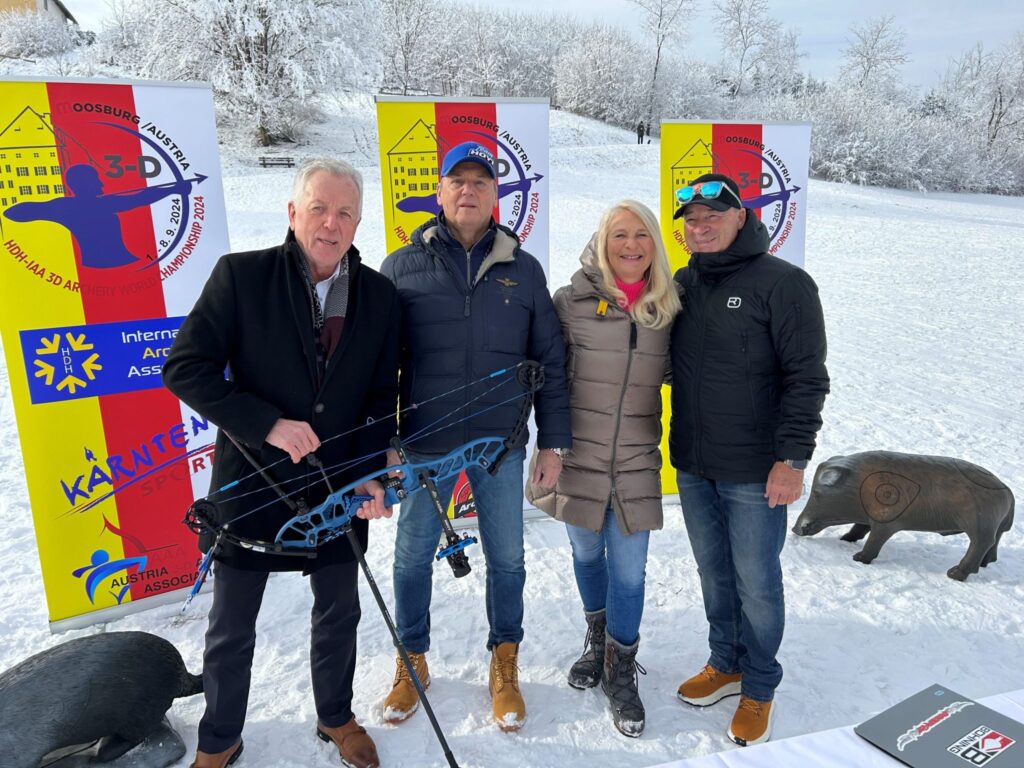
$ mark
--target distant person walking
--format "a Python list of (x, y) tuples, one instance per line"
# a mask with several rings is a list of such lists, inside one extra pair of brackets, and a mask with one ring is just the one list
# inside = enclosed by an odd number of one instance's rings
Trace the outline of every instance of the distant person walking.
[(639, 121), (637, 128), (637, 144), (643, 144), (643, 140), (645, 135), (645, 126), (643, 121)]

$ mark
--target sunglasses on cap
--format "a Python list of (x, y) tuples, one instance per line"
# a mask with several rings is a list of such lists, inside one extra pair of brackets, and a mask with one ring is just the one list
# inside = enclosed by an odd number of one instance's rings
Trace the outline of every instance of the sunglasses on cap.
[(724, 191), (734, 198), (741, 208), (743, 203), (733, 190), (723, 181), (708, 181), (683, 187), (675, 192), (678, 203), (684, 205), (692, 202), (697, 198), (710, 200), (719, 198)]

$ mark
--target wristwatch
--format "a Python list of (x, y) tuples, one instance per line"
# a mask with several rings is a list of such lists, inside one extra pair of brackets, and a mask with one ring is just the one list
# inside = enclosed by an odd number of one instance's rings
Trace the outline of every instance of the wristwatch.
[(553, 452), (558, 455), (559, 459), (564, 461), (565, 457), (568, 453), (570, 449), (568, 448), (560, 447), (558, 448), (546, 448), (540, 449)]
[(802, 460), (786, 459), (782, 461), (786, 466), (792, 469), (801, 471), (805, 470), (808, 464), (808, 460)]

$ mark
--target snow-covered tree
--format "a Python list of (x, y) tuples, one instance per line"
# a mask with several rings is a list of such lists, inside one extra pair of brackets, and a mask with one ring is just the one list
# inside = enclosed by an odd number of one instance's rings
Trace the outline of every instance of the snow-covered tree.
[(32, 11), (0, 11), (0, 59), (10, 59), (30, 61), (47, 60), (47, 69), (55, 74), (64, 75), (70, 74), (69, 55), (85, 40), (78, 27), (53, 14), (39, 13)]
[(312, 115), (311, 100), (321, 92), (357, 86), (365, 87), (379, 82), (379, 56), (373, 52), (372, 31), (377, 20), (376, 6), (368, 0), (122, 0), (114, 8), (113, 21), (100, 35), (99, 56), (133, 74), (166, 79), (190, 79), (211, 81), (221, 115), (231, 120), (252, 125), (257, 142), (264, 146), (280, 139), (293, 137), (300, 123)]
[(562, 107), (577, 113), (622, 126), (631, 125), (648, 111), (647, 89), (649, 82), (645, 73), (634, 65), (638, 54), (636, 40), (627, 33), (612, 27), (597, 24), (584, 27), (580, 38), (574, 45), (566, 47), (555, 62), (555, 75), (557, 98)]
[(379, 0), (382, 31), (382, 44), (384, 67), (383, 90), (407, 95), (411, 92), (426, 90), (431, 79), (430, 63), (434, 60), (439, 41), (452, 38), (450, 32), (443, 36), (435, 34), (446, 17), (451, 18), (450, 10), (432, 0)]
[(655, 100), (658, 92), (659, 72), (666, 46), (670, 41), (683, 39), (686, 31), (686, 25), (693, 11), (693, 0), (628, 0), (642, 11), (642, 25), (653, 45), (653, 61), (648, 79), (644, 109), (639, 116), (646, 117), (649, 124), (656, 111)]
[(848, 81), (860, 86), (883, 85), (898, 81), (898, 69), (909, 60), (905, 43), (906, 32), (896, 25), (894, 16), (881, 16), (867, 20), (862, 24), (853, 26), (850, 30), (852, 37), (847, 40), (848, 44), (843, 53), (842, 76)]

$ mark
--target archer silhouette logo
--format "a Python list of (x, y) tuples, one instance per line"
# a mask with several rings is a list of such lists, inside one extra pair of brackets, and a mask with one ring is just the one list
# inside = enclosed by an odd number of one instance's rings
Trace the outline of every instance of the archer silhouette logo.
[[(204, 181), (205, 176), (124, 192), (104, 193), (103, 183), (97, 170), (93, 166), (81, 164), (67, 169), (66, 180), (71, 196), (39, 202), (22, 202), (9, 207), (4, 213), (7, 218), (14, 222), (47, 221), (66, 227), (78, 244), (83, 265), (92, 268), (111, 268), (137, 263), (143, 259), (129, 251), (125, 244), (118, 214), (151, 204), (171, 195), (187, 195), (193, 183)], [(181, 219), (181, 209), (178, 205), (176, 211), (172, 209), (172, 218)]]
[[(77, 244), (82, 266), (94, 269), (114, 269), (127, 266), (146, 269), (175, 254), (183, 238), (188, 234), (189, 240), (176, 256), (175, 263), (190, 255), (200, 234), (203, 204), (201, 196), (191, 200), (193, 188), (208, 177), (198, 173), (186, 179), (182, 171), (190, 167), (187, 157), (168, 135), (149, 122), (142, 122), (138, 130), (115, 122), (97, 121), (90, 124), (102, 133), (108, 130), (126, 133), (152, 150), (152, 154), (141, 154), (125, 157), (113, 151), (104, 153), (98, 158), (80, 142), (65, 132), (55, 131), (47, 116), (26, 108), (21, 115), (31, 112), (36, 118), (31, 124), (37, 130), (50, 131), (50, 140), (36, 139), (52, 146), (60, 164), (49, 169), (63, 175), (62, 184), (36, 184), (41, 194), (28, 194), (33, 185), (21, 186), (23, 194), (12, 198), (12, 204), (1, 212), (7, 221), (21, 223), (49, 223), (65, 229)], [(152, 232), (138, 231), (138, 218), (128, 240), (135, 243), (134, 250), (127, 244), (121, 215), (140, 208), (151, 208)], [(156, 245), (156, 252), (146, 252), (138, 244), (139, 239)], [(149, 182), (168, 174), (174, 179), (164, 183)], [(108, 191), (112, 181), (117, 183), (117, 191)], [(127, 181), (132, 175), (138, 178), (137, 185)], [(42, 165), (36, 173), (49, 170)], [(25, 196), (46, 198), (24, 200)], [(120, 145), (124, 137), (115, 136)], [(158, 206), (166, 198), (174, 199)]]
[(44, 381), (45, 385), (73, 395), (77, 389), (87, 387), (87, 381), (95, 380), (97, 371), (102, 370), (103, 366), (99, 364), (99, 354), (92, 351), (95, 346), (86, 340), (85, 332), (77, 335), (68, 332), (62, 335), (58, 333), (41, 338), (35, 352), (37, 357), (33, 362), (36, 369), (34, 376)]

